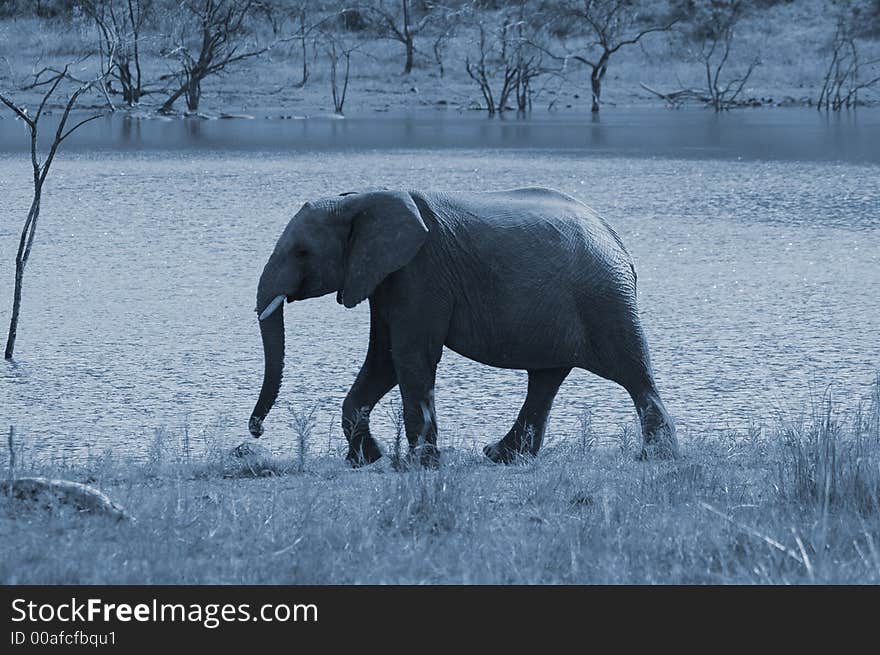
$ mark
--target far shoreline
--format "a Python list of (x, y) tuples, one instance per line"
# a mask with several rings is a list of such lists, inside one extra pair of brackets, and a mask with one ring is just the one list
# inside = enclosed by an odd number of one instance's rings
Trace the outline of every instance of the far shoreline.
[[(216, 152), (264, 154), (349, 151), (393, 154), (402, 151), (495, 151), (550, 152), (597, 157), (663, 158), (673, 160), (729, 160), (834, 162), (880, 166), (880, 152), (871, 146), (880, 140), (880, 112), (873, 106), (827, 115), (808, 108), (764, 106), (719, 115), (695, 106), (674, 110), (652, 105), (627, 103), (611, 108), (597, 117), (569, 110), (537, 110), (523, 117), (514, 113), (491, 117), (482, 112), (455, 107), (439, 110), (421, 107), (383, 111), (356, 110), (342, 117), (329, 112), (293, 114), (269, 105), (250, 112), (210, 112), (165, 114), (144, 110), (107, 113), (78, 132), (65, 148), (66, 152)], [(17, 156), (27, 152), (29, 141), (14, 119), (0, 121), (0, 154)], [(60, 112), (54, 111), (49, 114), (40, 142), (45, 143)], [(78, 109), (77, 118), (86, 118), (97, 110)]]
[[(154, 106), (119, 107), (111, 110), (104, 105), (79, 105), (70, 115), (100, 114), (104, 118), (118, 117), (131, 120), (175, 121), (180, 120), (205, 121), (268, 120), (275, 121), (397, 119), (415, 119), (445, 116), (460, 118), (464, 117), (499, 123), (556, 120), (596, 123), (612, 122), (620, 112), (631, 115), (636, 113), (653, 114), (734, 116), (740, 114), (781, 113), (807, 111), (827, 119), (837, 119), (865, 114), (875, 115), (880, 107), (880, 101), (860, 102), (858, 106), (831, 113), (818, 110), (815, 104), (807, 101), (781, 102), (768, 100), (745, 104), (719, 112), (697, 104), (673, 107), (648, 100), (641, 102), (606, 103), (601, 112), (595, 114), (575, 108), (551, 109), (538, 109), (525, 113), (512, 110), (490, 116), (484, 108), (448, 104), (444, 105), (422, 104), (415, 107), (375, 108), (364, 107), (338, 114), (324, 107), (315, 107), (305, 111), (301, 107), (294, 111), (287, 107), (269, 105), (256, 108), (222, 109), (215, 107), (195, 112), (185, 111), (161, 112)], [(60, 103), (49, 103), (43, 114), (50, 117), (64, 108)], [(18, 120), (15, 116), (0, 111), (0, 120)]]

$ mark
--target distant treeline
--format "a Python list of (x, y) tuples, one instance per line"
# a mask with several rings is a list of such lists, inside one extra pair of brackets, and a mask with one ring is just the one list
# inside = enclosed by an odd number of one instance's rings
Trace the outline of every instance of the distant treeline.
[[(181, 100), (189, 111), (198, 111), (203, 81), (233, 65), (253, 65), (280, 44), (299, 55), (300, 87), (309, 81), (312, 66), (319, 58), (329, 65), (332, 98), (337, 112), (342, 113), (351, 77), (357, 75), (355, 63), (368, 46), (383, 43), (388, 53), (399, 47), (401, 72), (408, 75), (415, 66), (435, 66), (441, 78), (451, 66), (460, 67), (480, 90), (485, 110), (492, 114), (510, 110), (530, 112), (538, 79), (547, 75), (566, 79), (573, 70), (588, 72), (592, 112), (601, 111), (603, 86), (610, 63), (622, 49), (637, 47), (648, 34), (668, 33), (680, 43), (681, 56), (703, 68), (704, 83), (697, 87), (668, 90), (645, 88), (673, 106), (694, 101), (721, 111), (744, 103), (743, 92), (760, 60), (756, 52), (746, 61), (734, 46), (743, 20), (793, 0), (475, 0), (260, 0), (0, 0), (0, 18), (35, 17), (84, 21), (95, 26), (95, 52), (100, 56), (106, 80), (101, 87), (109, 105), (136, 106), (148, 95), (162, 97), (161, 110), (170, 113)], [(871, 43), (880, 37), (880, 0), (828, 0), (816, 2), (829, 26), (823, 43), (803, 43), (804, 48), (823, 57), (815, 86), (821, 90), (813, 100), (821, 109), (836, 110), (860, 104), (860, 93), (880, 84), (880, 62)], [(145, 57), (159, 57), (169, 63), (161, 74), (150, 75), (142, 64)]]

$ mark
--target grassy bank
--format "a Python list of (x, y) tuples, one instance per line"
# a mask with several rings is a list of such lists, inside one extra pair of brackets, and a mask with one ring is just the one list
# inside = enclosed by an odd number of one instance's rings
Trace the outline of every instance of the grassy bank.
[(849, 417), (838, 416), (829, 404), (817, 401), (810, 415), (763, 430), (705, 435), (685, 440), (680, 462), (634, 462), (635, 442), (626, 430), (612, 443), (598, 443), (588, 431), (572, 442), (547, 449), (536, 460), (512, 467), (492, 466), (473, 453), (447, 452), (440, 471), (392, 471), (386, 458), (366, 470), (348, 471), (339, 457), (274, 459), (259, 456), (241, 459), (217, 451), (194, 457), (184, 445), (158, 439), (147, 460), (123, 462), (108, 454), (76, 465), (24, 463), (17, 473), (57, 475), (97, 485), (137, 516), (134, 522), (121, 522), (64, 511), (25, 510), (5, 499), (0, 507), (0, 583), (813, 583), (880, 583), (880, 379), (870, 408)]
[[(829, 54), (823, 51), (835, 28), (823, 0), (800, 0), (795, 3), (777, 5), (745, 18), (739, 26), (728, 66), (730, 73), (741, 73), (755, 56), (762, 60), (743, 93), (743, 99), (760, 99), (764, 105), (797, 104), (817, 98)], [(351, 34), (346, 38), (360, 44), (352, 60), (352, 76), (345, 113), (423, 109), (476, 109), (482, 101), (478, 88), (465, 72), (465, 57), (473, 54), (477, 28), (465, 25), (446, 47), (445, 74), (441, 77), (431, 49), (433, 38), (429, 33), (416, 42), (415, 69), (411, 75), (402, 76), (403, 50), (399, 43)], [(274, 48), (269, 54), (231, 67), (222, 75), (206, 79), (201, 110), (208, 113), (231, 112), (273, 116), (310, 115), (332, 112), (329, 62), (321, 52), (310, 54), (311, 76), (303, 88), (295, 88), (301, 72), (298, 44), (292, 43)], [(34, 102), (36, 91), (14, 91), (38, 69), (80, 60), (85, 52), (93, 55), (75, 65), (77, 75), (85, 79), (96, 71), (96, 34), (88, 20), (23, 18), (0, 20), (0, 85), (22, 102)], [(686, 53), (679, 40), (663, 33), (648, 35), (639, 46), (621, 49), (612, 59), (603, 88), (603, 100), (608, 111), (620, 105), (663, 105), (657, 98), (640, 87), (641, 82), (664, 92), (684, 87), (703, 87), (706, 71)], [(545, 75), (536, 84), (535, 108), (584, 113), (589, 111), (589, 70), (572, 63), (565, 76)], [(170, 71), (175, 63), (159, 55), (166, 42), (159, 33), (144, 36), (143, 63), (145, 80), (154, 80)], [(143, 107), (156, 109), (164, 99), (163, 93), (145, 97)], [(878, 96), (867, 91), (860, 99), (871, 102)], [(875, 46), (865, 46), (864, 57), (870, 59)], [(488, 25), (497, 22), (488, 12), (482, 18)], [(93, 102), (100, 105), (102, 99), (95, 94)], [(264, 42), (272, 38), (268, 35), (259, 35)]]

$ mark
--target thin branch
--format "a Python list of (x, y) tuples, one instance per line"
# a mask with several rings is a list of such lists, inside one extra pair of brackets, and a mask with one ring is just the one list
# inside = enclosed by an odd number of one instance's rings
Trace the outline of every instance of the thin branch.
[(652, 27), (639, 32), (636, 36), (622, 41), (608, 50), (610, 54), (614, 54), (621, 48), (628, 45), (633, 45), (637, 43), (645, 36), (651, 33), (671, 30), (670, 29), (680, 21), (677, 18), (666, 25)]
[(60, 83), (67, 75), (68, 66), (65, 66), (64, 71), (53, 78), (53, 82), (49, 90), (42, 99), (34, 118), (34, 123), (38, 122), (47, 102), (57, 88)]
[(96, 114), (80, 121), (73, 126), (69, 129), (60, 137), (59, 142), (63, 141), (75, 131), (84, 125), (92, 121), (103, 117), (103, 114)]
[(18, 106), (13, 102), (0, 93), (0, 101), (10, 109), (32, 129), (34, 124), (33, 120), (28, 117), (26, 109)]

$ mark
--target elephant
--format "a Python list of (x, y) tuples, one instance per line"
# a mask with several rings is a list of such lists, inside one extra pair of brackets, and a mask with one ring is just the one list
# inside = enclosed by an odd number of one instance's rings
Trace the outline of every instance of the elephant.
[(633, 261), (614, 229), (590, 207), (563, 193), (542, 187), (501, 191), (465, 192), (375, 191), (345, 194), (305, 203), (284, 229), (259, 278), (256, 307), (264, 352), (264, 372), (261, 390), (248, 424), (254, 438), (264, 434), (263, 422), (278, 396), (284, 364), (283, 304), (337, 292), (336, 301), (349, 309), (368, 299), (370, 311), (370, 336), (365, 360), (342, 405), (342, 428), (348, 443), (347, 461), (353, 468), (374, 462), (383, 455), (369, 428), (370, 411), (395, 385), (399, 386), (410, 461), (430, 468), (439, 464), (434, 393), (436, 371), (444, 347), (485, 365), (528, 371), (526, 399), (512, 427), (501, 439), (484, 447), (484, 454), (495, 463), (513, 463), (538, 454), (555, 394), (573, 367), (582, 368), (621, 385), (630, 394), (639, 418), (643, 441), (640, 457), (673, 459), (679, 455), (675, 427), (659, 395), (636, 303), (636, 274)]

